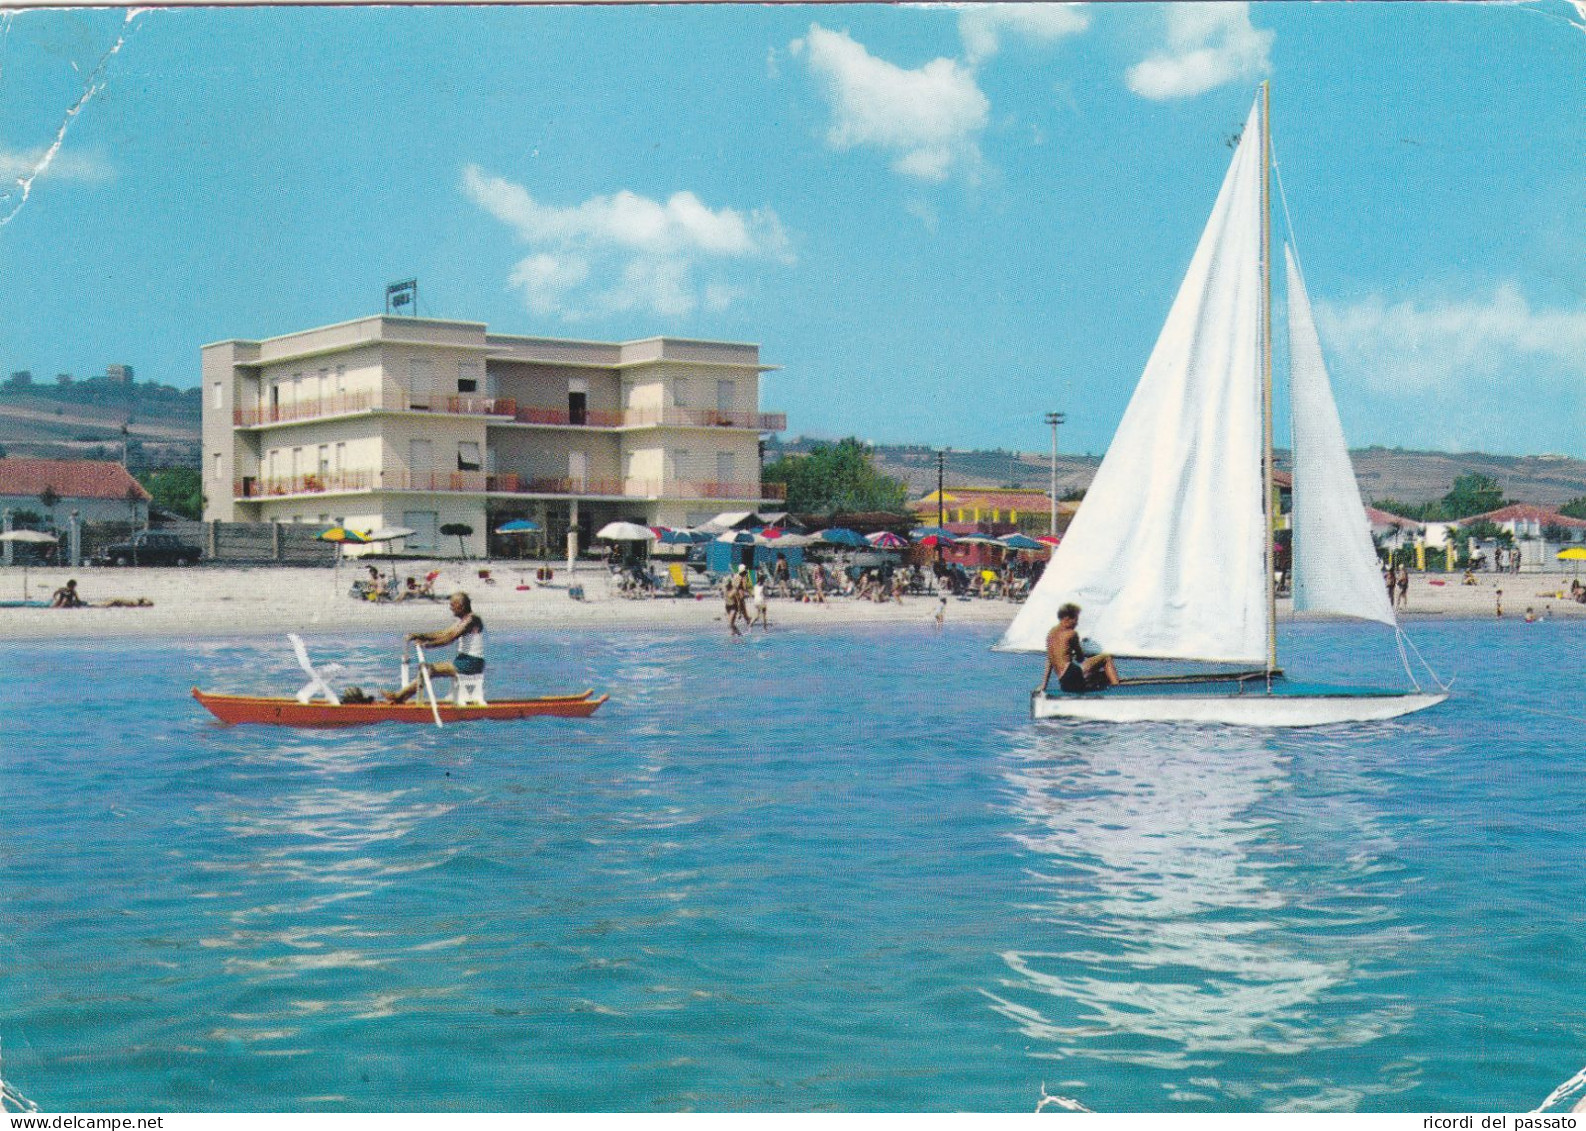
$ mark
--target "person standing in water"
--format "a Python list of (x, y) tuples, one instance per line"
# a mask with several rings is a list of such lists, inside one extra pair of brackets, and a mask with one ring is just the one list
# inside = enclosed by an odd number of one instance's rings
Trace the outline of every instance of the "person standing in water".
[[(416, 642), (427, 647), (440, 647), (456, 642), (458, 651), (454, 660), (424, 664), (431, 677), (450, 677), (481, 675), (485, 669), (484, 649), (485, 641), (485, 627), (481, 618), (472, 611), (470, 598), (460, 590), (450, 597), (449, 607), (456, 620), (447, 628), (427, 633), (411, 633), (405, 638), (408, 643)], [(421, 685), (423, 672), (398, 691), (383, 693), (387, 702), (404, 703), (413, 696)]]

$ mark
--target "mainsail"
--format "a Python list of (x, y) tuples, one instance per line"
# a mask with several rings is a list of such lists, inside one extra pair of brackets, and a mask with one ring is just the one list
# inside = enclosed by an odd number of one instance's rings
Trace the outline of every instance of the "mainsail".
[(1395, 625), (1395, 616), (1388, 600), (1323, 359), (1305, 288), (1292, 249), (1286, 246), (1293, 459), (1293, 606), (1295, 610), (1350, 616)]
[(1251, 112), (1212, 214), (1146, 368), (1080, 510), (1040, 581), (996, 648), (1011, 651), (1040, 651), (1060, 605), (1072, 601), (1084, 609), (1083, 632), (1115, 655), (1263, 664), (1267, 661), (1269, 618), (1265, 572), (1261, 402), (1263, 126), (1260, 101)]

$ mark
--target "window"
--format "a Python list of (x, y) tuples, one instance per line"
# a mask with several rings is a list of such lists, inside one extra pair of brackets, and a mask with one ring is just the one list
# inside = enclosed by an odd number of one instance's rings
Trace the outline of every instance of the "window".
[(438, 511), (403, 511), (402, 526), (412, 529), (414, 533), (406, 537), (405, 544), (408, 549), (435, 549), (438, 530)]
[(730, 451), (719, 451), (716, 457), (716, 480), (721, 483), (731, 483), (735, 481), (736, 470), (734, 453)]
[(466, 441), (458, 443), (457, 466), (459, 471), (479, 471), (482, 467), (480, 452), (480, 446), (477, 442)]
[(688, 379), (680, 376), (674, 379), (672, 388), (673, 396), (673, 407), (685, 407), (688, 402)]
[(213, 471), (212, 478), (217, 482), (223, 480), (223, 453), (217, 452), (213, 454)]
[(330, 470), (330, 446), (327, 444), (322, 444), (318, 446), (317, 457), (317, 465), (318, 473), (322, 476), (327, 475)]
[(212, 407), (219, 409), (223, 407), (224, 399), (224, 393), (223, 384), (217, 381), (212, 384)]
[(317, 395), (321, 402), (325, 401), (329, 394), (329, 386), (330, 370), (327, 368), (323, 368), (319, 371), (317, 385)]
[(344, 395), (346, 391), (346, 373), (344, 365), (337, 365), (335, 371), (335, 393), (339, 396)]
[(303, 449), (300, 447), (295, 447), (291, 450), (290, 461), (290, 475), (294, 480), (301, 474), (302, 466)]
[(431, 441), (426, 439), (412, 439), (409, 443), (409, 471), (414, 476), (428, 476), (434, 472), (433, 446)]
[(581, 490), (585, 487), (587, 480), (587, 457), (585, 452), (573, 451), (568, 454), (568, 476), (572, 481), (575, 489)]
[(433, 366), (431, 360), (426, 358), (410, 358), (408, 364), (408, 389), (410, 397), (410, 406), (416, 408), (425, 408), (429, 406), (433, 388)]
[(346, 465), (345, 459), (346, 449), (346, 442), (336, 442), (334, 449), (334, 462), (333, 467), (335, 471), (339, 472), (345, 469)]
[(587, 417), (587, 378), (570, 378), (568, 384), (568, 409), (569, 423), (573, 425), (582, 425), (586, 423)]
[(465, 361), (458, 364), (458, 392), (464, 394), (479, 392), (479, 366), (478, 362)]
[(690, 451), (686, 449), (676, 449), (672, 454), (672, 479), (681, 480), (687, 477), (692, 460)]
[(736, 383), (731, 380), (717, 380), (717, 409), (721, 412), (732, 412), (736, 403)]

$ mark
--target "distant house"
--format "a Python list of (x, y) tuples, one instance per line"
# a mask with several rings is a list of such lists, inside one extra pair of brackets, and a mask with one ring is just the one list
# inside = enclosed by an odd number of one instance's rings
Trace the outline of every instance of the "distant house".
[(1586, 531), (1586, 520), (1572, 518), (1552, 509), (1532, 504), (1512, 504), (1502, 508), (1460, 520), (1462, 524), (1484, 521), (1490, 522), (1509, 532), (1516, 540), (1531, 539), (1542, 539), (1547, 528), (1554, 527), (1569, 531), (1573, 540), (1581, 540), (1581, 531)]
[(1374, 542), (1382, 549), (1395, 551), (1412, 546), (1425, 535), (1425, 525), (1417, 520), (1394, 514), (1366, 505), (1365, 512)]
[[(0, 512), (9, 512), (13, 517), (24, 511), (39, 515), (45, 525), (63, 529), (71, 512), (76, 511), (81, 522), (105, 521), (147, 523), (150, 495), (119, 463), (99, 461), (0, 458)], [(52, 507), (46, 506), (42, 498), (48, 490), (57, 499)]]

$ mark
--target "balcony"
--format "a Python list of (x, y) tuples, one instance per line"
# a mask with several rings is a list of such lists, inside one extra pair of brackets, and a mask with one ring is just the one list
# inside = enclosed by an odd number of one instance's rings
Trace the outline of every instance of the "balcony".
[(664, 426), (753, 430), (759, 432), (780, 432), (786, 429), (786, 414), (671, 407), (638, 408), (617, 411), (588, 409), (577, 415), (564, 408), (519, 406), (514, 398), (461, 395), (434, 396), (427, 404), (414, 405), (409, 394), (397, 388), (309, 399), (271, 407), (233, 410), (233, 424), (239, 428), (256, 428), (298, 423), (361, 412), (429, 412), (439, 414), (510, 418), (512, 422), (537, 425), (609, 429)]
[(755, 501), (786, 498), (785, 485), (738, 482), (579, 478), (567, 477), (530, 477), (513, 473), (492, 474), (476, 471), (418, 473), (397, 469), (382, 471), (369, 469), (280, 477), (245, 477), (234, 482), (234, 497), (242, 501), (339, 492), (402, 491), (479, 494), (483, 493), (650, 499), (667, 498)]
[(669, 407), (627, 409), (623, 414), (622, 424), (628, 427), (659, 426), (712, 427), (750, 429), (760, 432), (778, 432), (786, 430), (786, 415), (782, 413), (763, 413), (728, 410)]
[(492, 398), (464, 395), (435, 396), (428, 404), (414, 406), (408, 394), (399, 389), (346, 394), (300, 401), (265, 408), (233, 410), (234, 427), (247, 428), (296, 423), (351, 413), (375, 411), (416, 411), (455, 415), (515, 416), (518, 411), (515, 400), (508, 398)]

